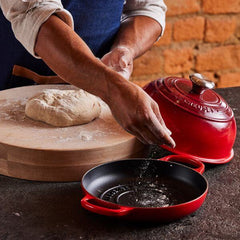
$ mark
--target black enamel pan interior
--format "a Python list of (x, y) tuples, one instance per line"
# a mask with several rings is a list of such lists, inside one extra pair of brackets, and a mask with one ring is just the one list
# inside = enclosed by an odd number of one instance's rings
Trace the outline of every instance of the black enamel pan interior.
[[(208, 184), (205, 178), (198, 172), (191, 168), (175, 162), (170, 162), (154, 159), (149, 160), (143, 159), (127, 159), (103, 164), (88, 171), (83, 177), (82, 182), (82, 186), (85, 196), (81, 202), (83, 207), (93, 212), (104, 215), (122, 217), (138, 220), (141, 218), (144, 220), (161, 220), (166, 221), (176, 219), (191, 213), (201, 206), (207, 194)], [(203, 164), (199, 162), (198, 170), (203, 171)], [(180, 157), (173, 157), (179, 161), (185, 158)], [(191, 162), (184, 160), (184, 163)]]

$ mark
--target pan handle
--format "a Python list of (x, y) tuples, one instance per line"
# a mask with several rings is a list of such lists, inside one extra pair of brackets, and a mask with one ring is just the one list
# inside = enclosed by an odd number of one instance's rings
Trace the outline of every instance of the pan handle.
[(170, 161), (190, 165), (191, 168), (196, 171), (200, 173), (201, 174), (203, 174), (205, 169), (205, 165), (200, 161), (193, 159), (189, 158), (188, 156), (178, 155), (171, 155), (164, 157), (158, 160), (166, 161)]
[(108, 216), (124, 216), (128, 214), (134, 208), (122, 206), (117, 206), (117, 208), (111, 208), (111, 205), (105, 204), (100, 203), (95, 197), (91, 197), (93, 196), (87, 194), (86, 196), (81, 199), (81, 206), (88, 210), (95, 213)]

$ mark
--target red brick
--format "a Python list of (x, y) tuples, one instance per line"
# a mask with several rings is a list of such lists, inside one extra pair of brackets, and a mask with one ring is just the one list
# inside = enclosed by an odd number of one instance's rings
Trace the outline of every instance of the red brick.
[(205, 41), (210, 42), (223, 42), (229, 39), (234, 34), (236, 27), (236, 17), (222, 16), (220, 17), (207, 19), (206, 24), (206, 30)]
[(141, 87), (144, 87), (147, 83), (152, 82), (148, 80), (150, 79), (140, 80), (138, 80), (134, 79), (136, 80), (132, 80), (130, 81)]
[(200, 6), (198, 1), (196, 0), (165, 0), (165, 2), (168, 8), (167, 15), (168, 16), (183, 15), (181, 14), (195, 13), (200, 11)]
[(132, 77), (144, 75), (157, 73), (161, 72), (163, 64), (162, 53), (155, 48), (153, 48), (153, 49), (145, 53), (145, 54), (134, 61), (134, 68), (132, 76), (134, 76)]
[(204, 12), (209, 13), (215, 14), (224, 13), (235, 13), (240, 12), (240, 0), (203, 0), (203, 8)]
[[(239, 39), (240, 39), (240, 21), (238, 19), (237, 24), (238, 25), (235, 32), (235, 36)], [(239, 18), (238, 18), (239, 19)]]
[(205, 21), (203, 17), (200, 17), (196, 16), (198, 17), (193, 17), (179, 20), (174, 23), (173, 32), (174, 30), (173, 35), (174, 40), (180, 42), (180, 41), (193, 40), (202, 40), (204, 36), (204, 27)]
[(217, 83), (218, 80), (215, 76), (215, 72), (212, 72), (208, 71), (206, 72), (201, 72), (201, 74), (211, 81), (214, 81), (212, 82)]
[(169, 45), (171, 43), (172, 39), (172, 25), (171, 23), (167, 23), (166, 26), (164, 34), (155, 44), (155, 46)]
[(240, 72), (237, 72), (233, 73), (227, 73), (223, 74), (220, 76), (220, 80), (218, 84), (218, 87), (227, 87), (240, 86)]
[(161, 77), (163, 76), (161, 75), (157, 75), (159, 76), (153, 75), (144, 75), (142, 79), (142, 76), (141, 79), (134, 78), (130, 81), (136, 84), (141, 87), (143, 87), (147, 84), (155, 80), (160, 78)]
[(164, 51), (164, 59), (165, 57), (164, 65), (164, 69), (167, 74), (172, 74), (179, 73), (183, 72), (188, 71), (193, 67), (193, 50), (190, 48), (185, 48), (183, 49), (168, 49)]
[(231, 45), (229, 46), (217, 47), (210, 50), (206, 52), (202, 53), (199, 54), (196, 59), (196, 70), (199, 71), (217, 70), (226, 69), (232, 69), (240, 66), (240, 45)]
[(131, 76), (130, 81), (136, 84), (141, 87), (145, 86), (147, 83), (151, 83), (150, 82), (158, 79), (164, 77), (164, 75), (162, 74), (153, 74), (149, 75), (144, 75), (140, 77), (132, 77)]

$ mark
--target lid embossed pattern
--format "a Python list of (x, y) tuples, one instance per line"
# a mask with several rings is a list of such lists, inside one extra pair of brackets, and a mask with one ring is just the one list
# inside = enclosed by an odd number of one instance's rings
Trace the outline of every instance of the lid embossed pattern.
[(155, 81), (155, 86), (159, 93), (163, 96), (168, 100), (179, 107), (199, 117), (214, 121), (230, 121), (233, 117), (233, 112), (229, 106), (222, 97), (220, 97), (217, 93), (212, 90), (208, 89), (205, 90), (200, 93), (196, 93), (192, 91), (193, 85), (191, 81), (183, 78), (171, 77), (163, 79), (159, 79)]

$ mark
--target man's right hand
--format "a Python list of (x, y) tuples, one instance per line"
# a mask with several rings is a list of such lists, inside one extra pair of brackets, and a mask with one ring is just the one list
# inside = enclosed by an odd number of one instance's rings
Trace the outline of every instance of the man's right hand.
[(110, 97), (109, 98), (108, 104), (110, 107), (113, 115), (117, 121), (125, 130), (134, 135), (145, 144), (158, 144), (160, 145), (165, 144), (171, 147), (175, 147), (175, 143), (171, 136), (171, 132), (166, 126), (161, 116), (158, 105), (153, 99), (138, 86), (130, 82), (125, 81), (120, 83), (122, 84), (112, 88), (109, 92)]

